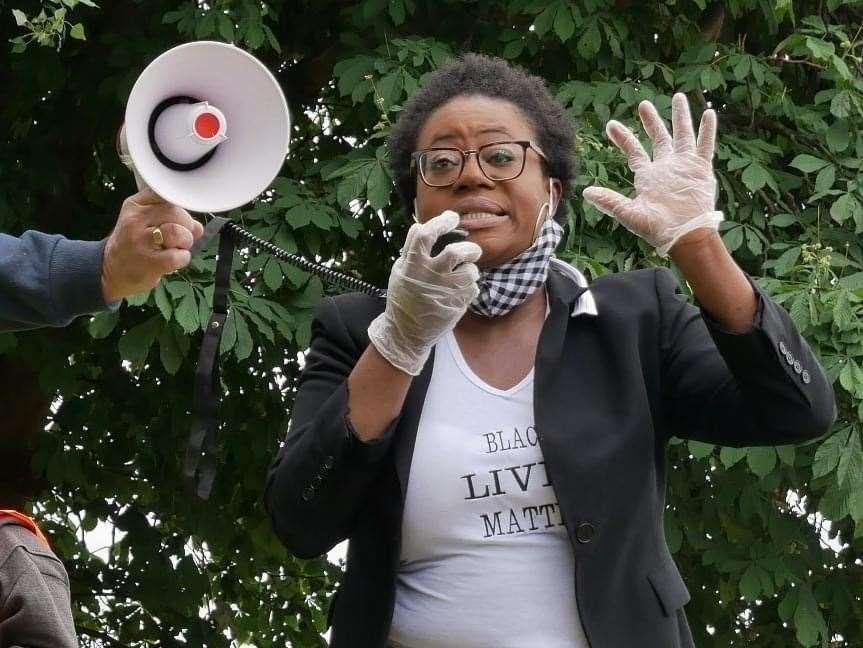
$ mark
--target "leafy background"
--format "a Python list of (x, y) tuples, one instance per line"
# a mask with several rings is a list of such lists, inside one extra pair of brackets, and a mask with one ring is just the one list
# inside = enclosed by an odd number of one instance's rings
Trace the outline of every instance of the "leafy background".
[[(723, 238), (735, 257), (789, 312), (821, 358), (835, 384), (840, 418), (827, 441), (799, 447), (735, 449), (680, 442), (671, 445), (666, 532), (693, 596), (687, 610), (698, 646), (863, 646), (863, 328), (860, 315), (863, 298), (863, 73), (863, 4), (858, 0), (656, 0), (648, 3), (623, 0), (401, 0), (185, 1), (0, 0), (0, 35), (9, 43), (0, 63), (0, 228), (10, 234), (33, 228), (79, 238), (100, 238), (110, 230), (123, 197), (133, 192), (132, 178), (117, 160), (112, 144), (132, 84), (145, 65), (166, 48), (195, 38), (230, 41), (256, 54), (278, 75), (295, 121), (290, 157), (269, 192), (235, 216), (256, 234), (290, 250), (328, 260), (381, 286), (406, 227), (386, 166), (385, 138), (402, 105), (429, 73), (454, 55), (469, 50), (497, 54), (541, 74), (578, 123), (579, 189), (595, 182), (629, 191), (632, 178), (621, 155), (604, 139), (603, 125), (611, 116), (635, 127), (637, 102), (651, 99), (668, 119), (671, 93), (685, 91), (697, 116), (708, 103), (718, 109), (720, 128), (716, 165), (724, 211)], [(76, 619), (83, 646), (319, 646), (340, 568), (325, 561), (293, 559), (273, 537), (261, 504), (263, 478), (282, 436), (303, 351), (308, 346), (311, 309), (327, 287), (275, 259), (242, 249), (235, 260), (231, 311), (222, 346), (223, 422), (222, 464), (212, 499), (204, 504), (184, 494), (180, 479), (194, 364), (212, 298), (213, 252), (112, 314), (80, 319), (69, 328), (0, 336), (5, 429), (33, 436), (33, 468), (45, 488), (35, 507), (71, 574)], [(594, 276), (664, 263), (647, 246), (572, 196), (567, 240), (559, 254)], [(85, 543), (95, 529), (111, 539), (106, 548)]]

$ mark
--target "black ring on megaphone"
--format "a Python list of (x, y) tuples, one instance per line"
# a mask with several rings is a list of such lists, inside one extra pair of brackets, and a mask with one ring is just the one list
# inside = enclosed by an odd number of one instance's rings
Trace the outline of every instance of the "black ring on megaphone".
[(219, 147), (218, 145), (209, 151), (197, 160), (189, 163), (179, 163), (169, 158), (162, 152), (155, 139), (155, 125), (160, 115), (169, 107), (182, 103), (191, 104), (200, 103), (200, 100), (187, 96), (176, 96), (167, 99), (159, 103), (151, 114), (148, 126), (148, 135), (151, 148), (156, 157), (162, 164), (170, 169), (177, 171), (191, 171), (199, 168), (209, 161)]

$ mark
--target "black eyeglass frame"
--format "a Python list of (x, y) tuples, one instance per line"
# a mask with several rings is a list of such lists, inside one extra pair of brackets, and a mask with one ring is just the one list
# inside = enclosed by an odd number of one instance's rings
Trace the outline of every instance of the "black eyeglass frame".
[[(526, 164), (526, 152), (528, 148), (532, 150), (549, 166), (549, 159), (539, 147), (528, 140), (505, 140), (487, 143), (476, 149), (462, 150), (457, 147), (432, 147), (413, 152), (411, 156), (410, 171), (414, 172), (419, 168), (419, 177), (425, 185), (434, 188), (444, 188), (454, 185), (461, 177), (470, 155), (476, 155), (478, 167), (484, 176), (492, 182), (506, 182), (516, 179), (522, 174)], [(519, 144), (523, 149), (522, 166), (516, 174), (506, 179), (497, 179), (489, 177), (480, 162), (479, 152), (489, 147), (504, 144)], [(458, 151), (462, 157), (462, 163), (458, 175), (450, 182), (441, 185), (431, 184), (425, 177), (421, 167), (418, 163), (419, 158), (424, 154), (433, 151)]]

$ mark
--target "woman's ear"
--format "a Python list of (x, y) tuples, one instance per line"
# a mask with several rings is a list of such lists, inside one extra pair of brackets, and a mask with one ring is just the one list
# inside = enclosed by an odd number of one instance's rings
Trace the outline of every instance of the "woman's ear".
[(561, 202), (562, 196), (562, 183), (559, 179), (553, 178), (549, 178), (549, 217), (553, 218)]

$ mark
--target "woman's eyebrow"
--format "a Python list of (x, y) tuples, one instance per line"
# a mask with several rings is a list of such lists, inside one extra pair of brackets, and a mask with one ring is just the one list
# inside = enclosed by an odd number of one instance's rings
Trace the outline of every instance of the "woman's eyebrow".
[[(492, 125), (485, 127), (476, 132), (477, 135), (483, 135), (491, 133), (499, 133), (507, 136), (508, 137), (512, 137), (511, 133), (503, 125)], [(445, 132), (437, 136), (430, 142), (429, 146), (434, 146), (444, 140), (449, 140), (457, 137), (460, 135), (450, 131), (445, 131)]]

